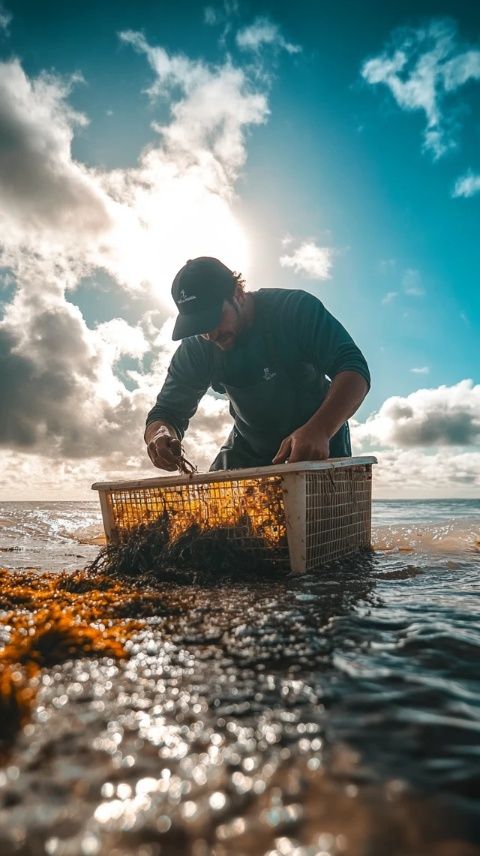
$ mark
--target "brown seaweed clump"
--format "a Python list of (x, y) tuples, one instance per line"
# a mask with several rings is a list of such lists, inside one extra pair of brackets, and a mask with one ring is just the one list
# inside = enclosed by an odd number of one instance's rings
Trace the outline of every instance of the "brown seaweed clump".
[(20, 728), (26, 724), (30, 716), (35, 696), (35, 678), (37, 669), (33, 668), (27, 670), (3, 660), (0, 664), (0, 759), (3, 754), (2, 750), (12, 742)]
[(233, 526), (202, 528), (194, 523), (175, 538), (171, 539), (168, 514), (164, 514), (155, 522), (141, 525), (123, 535), (119, 542), (102, 548), (94, 562), (83, 571), (69, 574), (0, 571), (0, 622), (10, 630), (9, 642), (0, 653), (0, 748), (9, 744), (28, 719), (34, 702), (37, 678), (41, 668), (54, 666), (76, 657), (126, 657), (125, 642), (142, 627), (145, 617), (175, 615), (192, 605), (194, 591), (179, 591), (178, 585), (215, 585), (221, 582), (243, 583), (264, 580), (278, 580), (284, 566), (284, 548), (274, 547), (263, 537), (243, 539), (247, 524), (243, 518), (239, 518), (237, 531)]
[(14, 625), (10, 641), (0, 653), (0, 746), (10, 743), (19, 729), (28, 721), (35, 698), (37, 678), (40, 668), (59, 664), (75, 657), (110, 656), (123, 659), (127, 654), (123, 646), (124, 639), (115, 627), (106, 628), (103, 632), (78, 620), (71, 610), (63, 611), (57, 603), (31, 613), (23, 613), (16, 618), (8, 617)]
[(50, 667), (79, 656), (88, 657), (108, 656), (121, 659), (126, 656), (124, 647), (125, 635), (116, 626), (98, 628), (78, 620), (72, 610), (63, 610), (57, 603), (39, 610), (32, 614), (26, 613), (17, 621), (9, 643), (0, 655), (0, 662), (8, 661), (26, 666)]
[(87, 573), (99, 573), (117, 578), (140, 578), (154, 584), (160, 582), (193, 585), (213, 585), (227, 582), (231, 583), (276, 580), (285, 573), (285, 547), (281, 545), (276, 547), (260, 536), (244, 538), (245, 522), (240, 518), (236, 527), (226, 526), (206, 528), (194, 523), (174, 539), (170, 538), (168, 514), (164, 515), (154, 522), (140, 525), (121, 534), (117, 543), (109, 543), (101, 549), (96, 559), (86, 569)]
[(0, 751), (8, 747), (21, 727), (28, 721), (35, 700), (37, 680), (41, 668), (50, 667), (78, 657), (112, 657), (123, 660), (127, 655), (124, 643), (143, 626), (143, 617), (178, 612), (175, 596), (170, 596), (170, 606), (158, 591), (148, 589), (143, 591), (111, 578), (87, 576), (83, 570), (72, 575), (47, 573), (42, 574), (13, 572), (0, 569), (0, 609), (2, 613), (0, 621), (11, 632), (9, 641), (0, 652)]

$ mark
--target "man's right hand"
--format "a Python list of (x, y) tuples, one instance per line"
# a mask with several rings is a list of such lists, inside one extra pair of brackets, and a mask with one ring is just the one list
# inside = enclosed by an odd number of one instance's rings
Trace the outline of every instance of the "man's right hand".
[(174, 471), (178, 469), (178, 463), (181, 452), (181, 443), (179, 439), (171, 434), (169, 430), (166, 426), (161, 426), (151, 436), (147, 445), (148, 454), (155, 467), (169, 471)]

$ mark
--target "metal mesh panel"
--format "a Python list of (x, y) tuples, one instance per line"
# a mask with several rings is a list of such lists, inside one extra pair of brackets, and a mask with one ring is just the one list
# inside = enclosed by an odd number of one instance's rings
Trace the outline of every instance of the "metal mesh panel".
[(306, 474), (306, 569), (310, 569), (324, 563), (353, 553), (361, 549), (370, 548), (371, 530), (371, 465), (366, 465)]
[[(279, 475), (260, 478), (220, 481), (202, 484), (196, 483), (177, 485), (113, 489), (105, 492), (113, 524), (111, 536), (115, 541), (125, 532), (141, 524), (153, 521), (164, 513), (168, 513), (170, 534), (173, 539), (194, 523), (206, 528), (222, 526), (227, 528), (227, 535), (233, 539), (240, 540), (243, 546), (265, 556), (271, 547), (275, 547), (275, 560), (288, 562), (288, 551), (282, 485), (282, 479)], [(259, 538), (265, 539), (267, 550), (260, 548)]]
[[(195, 480), (172, 484), (116, 483), (94, 486), (99, 489), (107, 536), (114, 541), (139, 524), (153, 522), (166, 512), (169, 520), (170, 536), (175, 538), (194, 523), (203, 528), (224, 527), (231, 538), (240, 542), (255, 555), (272, 558), (288, 567), (291, 558), (293, 570), (298, 571), (314, 568), (324, 563), (369, 547), (371, 534), (371, 463), (342, 463), (338, 466), (325, 468), (287, 470), (285, 464), (280, 473), (256, 473), (243, 477), (233, 474), (203, 481)], [(285, 501), (289, 522), (287, 527)]]

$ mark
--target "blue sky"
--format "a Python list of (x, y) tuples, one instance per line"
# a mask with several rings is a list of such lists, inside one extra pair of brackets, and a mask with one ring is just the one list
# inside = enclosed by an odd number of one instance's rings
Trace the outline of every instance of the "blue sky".
[[(371, 391), (352, 424), (356, 452), (378, 454), (377, 495), (478, 496), (480, 485), (480, 379), (479, 375), (480, 283), (480, 10), (470, 3), (231, 3), (87, 3), (75, 10), (60, 3), (5, 2), (0, 8), (0, 258), (0, 346), (6, 408), (0, 427), (0, 467), (4, 498), (84, 497), (91, 481), (105, 476), (149, 475), (141, 441), (143, 421), (172, 353), (170, 283), (174, 271), (192, 254), (215, 254), (246, 274), (249, 287), (303, 287), (318, 296), (349, 330), (368, 358), (373, 380)], [(203, 466), (228, 430), (224, 404), (207, 395), (192, 426), (191, 441)]]

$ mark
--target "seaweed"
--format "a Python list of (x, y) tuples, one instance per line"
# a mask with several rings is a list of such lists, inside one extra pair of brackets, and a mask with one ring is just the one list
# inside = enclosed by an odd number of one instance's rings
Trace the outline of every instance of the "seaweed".
[(236, 527), (229, 526), (203, 527), (194, 523), (174, 539), (170, 539), (168, 515), (166, 511), (159, 519), (151, 523), (143, 524), (123, 533), (117, 543), (108, 544), (101, 549), (97, 557), (86, 569), (87, 574), (99, 573), (117, 578), (139, 578), (152, 584), (171, 582), (180, 585), (216, 585), (220, 582), (245, 582), (275, 579), (284, 574), (284, 551), (271, 545), (267, 540), (259, 536), (245, 538), (245, 520), (240, 518)]
[(119, 541), (101, 548), (96, 559), (83, 570), (69, 574), (0, 571), (0, 608), (3, 612), (1, 623), (10, 629), (10, 640), (0, 653), (0, 748), (4, 753), (19, 730), (28, 721), (34, 702), (40, 669), (60, 664), (77, 657), (112, 657), (123, 660), (127, 655), (125, 642), (142, 627), (146, 617), (179, 615), (188, 605), (188, 595), (182, 594), (181, 586), (213, 586), (222, 583), (247, 583), (262, 580), (277, 580), (283, 572), (284, 551), (250, 532), (248, 518), (239, 517), (237, 526), (203, 527), (193, 523), (175, 538), (171, 538), (169, 517), (166, 512), (154, 522), (141, 525), (123, 534)]
[(0, 759), (5, 750), (13, 741), (17, 733), (29, 720), (36, 693), (34, 678), (37, 670), (31, 668), (27, 670), (14, 663), (0, 663)]
[(145, 617), (176, 614), (182, 609), (179, 600), (173, 593), (168, 596), (150, 587), (141, 589), (110, 577), (87, 575), (84, 570), (71, 574), (9, 572), (0, 569), (0, 608), (3, 612), (0, 622), (11, 631), (9, 641), (0, 652), (0, 756), (5, 754), (19, 730), (28, 722), (35, 701), (38, 679), (41, 669), (61, 664), (74, 658), (112, 657), (116, 659), (127, 658), (125, 642), (143, 626)]

